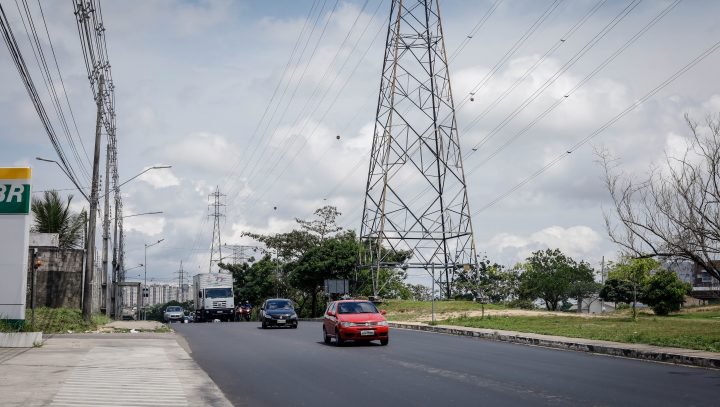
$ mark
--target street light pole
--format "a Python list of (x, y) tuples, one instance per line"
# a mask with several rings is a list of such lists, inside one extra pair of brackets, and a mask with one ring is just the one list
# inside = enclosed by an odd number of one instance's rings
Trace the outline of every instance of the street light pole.
[(142, 319), (146, 319), (145, 298), (145, 291), (147, 288), (147, 249), (160, 243), (165, 239), (163, 238), (154, 243), (150, 244), (145, 243), (145, 251), (144, 256), (145, 260), (144, 265), (144, 283), (142, 295), (143, 301), (142, 301), (144, 313), (143, 311), (144, 318)]

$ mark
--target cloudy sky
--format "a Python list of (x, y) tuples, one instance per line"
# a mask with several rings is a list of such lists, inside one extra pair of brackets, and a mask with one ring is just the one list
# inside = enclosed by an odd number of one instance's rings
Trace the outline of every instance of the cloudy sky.
[[(254, 244), (242, 232), (276, 233), (291, 230), (297, 218), (310, 218), (315, 209), (329, 203), (343, 212), (340, 222), (346, 229), (359, 229), (390, 1), (157, 1), (103, 1), (103, 15), (116, 92), (120, 180), (124, 180), (153, 165), (172, 165), (171, 169), (151, 171), (122, 187), (126, 215), (161, 210), (163, 215), (126, 218), (126, 267), (143, 263), (144, 244), (166, 239), (148, 250), (148, 277), (162, 282), (176, 277), (181, 262), (189, 273), (207, 272), (213, 222), (208, 219), (208, 196), (217, 185), (226, 196), (221, 238), (227, 244)], [(710, 1), (600, 1), (504, 0), (481, 26), (477, 26), (497, 1), (445, 1), (441, 2), (446, 49), (451, 58), (450, 68), (477, 247), (494, 261), (511, 265), (537, 249), (556, 248), (599, 267), (602, 256), (615, 257), (617, 248), (608, 241), (602, 214), (609, 200), (593, 150), (604, 147), (620, 159), (623, 171), (641, 177), (667, 153), (681, 151), (689, 133), (682, 117), (687, 113), (698, 120), (720, 111), (720, 90), (717, 77), (720, 52), (715, 52), (646, 100), (651, 91), (720, 40), (720, 2)], [(59, 189), (71, 194), (72, 183), (52, 164), (35, 161), (36, 156), (56, 159), (55, 153), (4, 45), (0, 51), (0, 166), (33, 166), (34, 190)], [(84, 148), (91, 154), (96, 112), (87, 80), (71, 2), (41, 2), (65, 87), (55, 89), (69, 99)], [(14, 1), (0, 0), (55, 126), (60, 128)], [(574, 146), (639, 101), (640, 105), (582, 145)], [(565, 158), (512, 193), (505, 193), (563, 154)], [(42, 20), (38, 4), (29, 4), (36, 24)], [(50, 49), (44, 28), (38, 27), (43, 47)], [(549, 13), (529, 35), (525, 35), (544, 13)], [(76, 209), (84, 202), (75, 191)], [(81, 149), (83, 166), (92, 168)], [(89, 178), (81, 176), (81, 185), (89, 185)], [(544, 114), (559, 99), (561, 104)]]

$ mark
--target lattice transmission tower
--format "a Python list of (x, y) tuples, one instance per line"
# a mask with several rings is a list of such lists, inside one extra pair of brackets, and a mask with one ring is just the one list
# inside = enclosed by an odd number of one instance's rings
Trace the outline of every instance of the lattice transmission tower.
[(226, 215), (223, 212), (225, 205), (222, 201), (227, 195), (220, 193), (219, 187), (216, 186), (216, 191), (209, 195), (209, 199), (211, 202), (209, 206), (209, 212), (208, 217), (212, 217), (214, 221), (213, 226), (213, 235), (211, 245), (209, 268), (209, 272), (212, 272), (213, 263), (219, 263), (222, 259), (221, 229), (220, 228), (220, 219)]
[[(360, 267), (370, 268), (375, 296), (381, 287), (378, 278), (380, 268), (397, 270), (411, 268), (427, 270), (441, 286), (449, 298), (456, 270), (477, 270), (477, 259), (448, 67), (439, 8), (436, 0), (393, 0), (391, 5), (373, 141), (369, 167), (360, 237), (364, 244), (360, 257)], [(398, 261), (408, 256), (403, 253), (411, 253), (409, 260)]]

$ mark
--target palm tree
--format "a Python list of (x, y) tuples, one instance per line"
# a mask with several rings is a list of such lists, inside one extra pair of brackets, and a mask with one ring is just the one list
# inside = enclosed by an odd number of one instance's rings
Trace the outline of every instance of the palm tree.
[(69, 208), (73, 197), (72, 195), (68, 195), (66, 203), (63, 202), (57, 191), (45, 191), (42, 199), (32, 199), (31, 209), (34, 216), (34, 224), (32, 228), (32, 232), (47, 233), (59, 233), (59, 248), (65, 249), (70, 248), (81, 248), (83, 243), (86, 212), (83, 208), (80, 214), (73, 214)]

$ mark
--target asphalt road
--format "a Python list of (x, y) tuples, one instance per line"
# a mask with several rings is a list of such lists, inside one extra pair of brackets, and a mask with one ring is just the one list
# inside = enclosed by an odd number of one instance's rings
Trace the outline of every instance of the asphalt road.
[(173, 325), (189, 344), (192, 356), (236, 406), (490, 406), (528, 406), (543, 405), (576, 406), (702, 406), (720, 405), (720, 371), (679, 366), (438, 334), (391, 329), (389, 345), (347, 345), (340, 348), (322, 343), (320, 322), (301, 322), (298, 329), (259, 329), (256, 322), (238, 323), (177, 324)]

